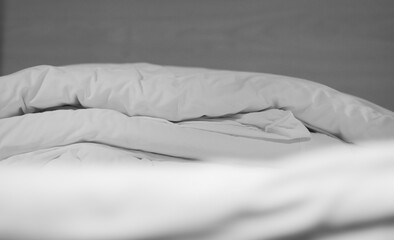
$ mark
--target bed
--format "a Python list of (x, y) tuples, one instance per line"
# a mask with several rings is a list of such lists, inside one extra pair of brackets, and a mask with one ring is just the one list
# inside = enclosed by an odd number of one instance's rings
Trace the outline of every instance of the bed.
[(0, 236), (5, 239), (392, 239), (394, 235), (394, 131), (394, 113), (363, 99), (340, 92), (321, 84), (302, 79), (272, 74), (157, 65), (146, 63), (127, 64), (88, 64), (61, 66), (35, 66), (0, 78)]

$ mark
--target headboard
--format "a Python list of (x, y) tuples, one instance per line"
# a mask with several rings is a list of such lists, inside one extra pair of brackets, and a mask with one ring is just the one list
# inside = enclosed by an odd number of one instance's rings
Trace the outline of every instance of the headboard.
[(26, 67), (42, 64), (60, 65), (93, 62), (148, 62), (167, 65), (193, 66), (237, 70), (266, 72), (303, 78), (319, 82), (351, 94), (359, 96), (388, 108), (394, 110), (394, 28), (394, 1), (390, 0), (200, 0), (69, 0), (65, 1), (43, 0), (28, 1), (18, 0), (2, 0), (0, 4), (0, 28), (2, 35), (0, 39), (1, 75), (8, 74)]

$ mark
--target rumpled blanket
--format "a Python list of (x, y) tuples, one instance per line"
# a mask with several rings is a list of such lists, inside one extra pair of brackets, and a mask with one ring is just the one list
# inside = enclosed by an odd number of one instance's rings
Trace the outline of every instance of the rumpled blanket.
[(267, 149), (272, 148), (272, 143), (289, 143), (307, 141), (310, 137), (308, 129), (324, 133), (352, 143), (360, 143), (366, 141), (392, 139), (394, 135), (394, 115), (390, 111), (322, 85), (310, 81), (269, 74), (161, 66), (144, 63), (136, 64), (91, 65), (55, 67), (51, 66), (39, 66), (23, 70), (0, 78), (0, 159), (37, 150), (83, 142), (94, 142), (124, 148), (193, 159), (223, 155), (245, 157), (259, 157), (262, 153), (254, 151), (255, 145), (241, 155), (236, 152), (236, 143), (229, 144), (229, 136), (254, 139)]
[[(39, 66), (23, 70), (0, 78), (0, 238), (9, 239), (152, 239), (207, 240), (248, 239), (392, 239), (394, 210), (393, 177), (394, 113), (374, 104), (307, 80), (268, 74), (163, 66), (144, 63), (130, 64), (79, 65), (61, 67)], [(330, 140), (338, 139), (358, 146), (339, 150), (335, 148), (318, 151), (311, 149), (310, 155), (294, 155), (303, 143), (312, 142), (314, 137), (323, 137)], [(194, 160), (240, 158), (245, 165), (228, 165)], [(252, 158), (264, 161), (279, 162), (279, 155), (284, 164), (261, 165), (252, 167), (245, 164)], [(381, 141), (370, 147), (369, 141)], [(39, 165), (31, 170), (25, 166)]]

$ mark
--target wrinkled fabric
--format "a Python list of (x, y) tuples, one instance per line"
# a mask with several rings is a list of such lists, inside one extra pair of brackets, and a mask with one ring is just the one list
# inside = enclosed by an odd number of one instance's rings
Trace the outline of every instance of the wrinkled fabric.
[(275, 109), (271, 109), (266, 111), (241, 114), (237, 114), (230, 117), (225, 117), (218, 119), (201, 119), (193, 121), (184, 121), (179, 123), (179, 125), (185, 126), (198, 129), (232, 135), (282, 142), (286, 143), (292, 140), (302, 140), (300, 139), (309, 140), (310, 138), (310, 134), (306, 127), (299, 121), (295, 119), (293, 115), (290, 111), (286, 111)]
[(124, 165), (80, 168), (70, 167), (55, 168), (48, 166), (40, 170), (17, 167), (0, 167), (0, 232), (5, 236), (34, 239), (157, 239), (190, 240), (265, 239), (292, 239), (391, 240), (394, 228), (394, 193), (391, 189), (394, 182), (394, 162), (393, 141), (374, 145), (363, 149), (359, 148), (350, 154), (334, 148), (299, 156), (294, 163), (284, 168), (226, 166), (213, 164), (172, 162), (168, 165), (149, 167), (145, 165)]
[(392, 139), (394, 135), (394, 115), (364, 103), (356, 98), (343, 94), (328, 87), (308, 81), (289, 77), (268, 74), (159, 66), (150, 64), (130, 64), (54, 67), (52, 66), (40, 66), (31, 68), (0, 78), (1, 93), (0, 100), (0, 118), (16, 116), (56, 106), (69, 105), (91, 108), (111, 109), (132, 116), (146, 116), (165, 119), (171, 121), (179, 121), (199, 118), (204, 116), (216, 117), (245, 112), (253, 112), (272, 108), (292, 111), (295, 117), (317, 130), (337, 136), (345, 141), (354, 143), (376, 139)]
[[(163, 119), (141, 116), (135, 116), (131, 117), (113, 110), (101, 109), (80, 109), (76, 110), (62, 110), (50, 111), (0, 119), (0, 160), (14, 155), (47, 148), (83, 142), (94, 142), (129, 149), (140, 150), (178, 157), (194, 159), (203, 159), (223, 156), (232, 157), (269, 159), (285, 149), (289, 151), (299, 148), (299, 146), (290, 144), (292, 139), (296, 144), (309, 139), (310, 135), (307, 129), (288, 113), (275, 114), (263, 113), (263, 115), (272, 117), (277, 121), (267, 118), (268, 126), (267, 132), (260, 128), (241, 125), (237, 121), (253, 123), (239, 116), (233, 117), (240, 119), (228, 122), (233, 124), (223, 124), (222, 128), (207, 131), (207, 127), (213, 127), (210, 122), (202, 125), (206, 129), (201, 129), (201, 123), (196, 127), (195, 123), (182, 124), (173, 123)], [(277, 128), (271, 125), (277, 123)], [(283, 132), (277, 134), (274, 130)]]
[[(392, 190), (394, 171), (394, 113), (363, 100), (310, 81), (268, 74), (163, 66), (139, 63), (135, 64), (81, 65), (60, 67), (40, 66), (31, 68), (0, 78), (0, 238), (39, 239), (165, 239), (178, 240), (277, 239), (391, 239), (393, 234), (394, 196)], [(375, 140), (383, 141), (370, 146), (370, 142)]]

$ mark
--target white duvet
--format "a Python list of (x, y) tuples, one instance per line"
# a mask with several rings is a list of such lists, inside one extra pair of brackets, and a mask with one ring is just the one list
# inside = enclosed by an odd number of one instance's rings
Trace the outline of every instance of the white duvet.
[(266, 74), (162, 66), (141, 63), (135, 64), (80, 65), (60, 67), (42, 66), (31, 68), (0, 78), (0, 233), (2, 237), (49, 239), (59, 238), (78, 239), (98, 238), (159, 239), (295, 239), (342, 237), (350, 239), (388, 239), (393, 234), (394, 194), (392, 190), (394, 171), (394, 113), (361, 99), (344, 94), (325, 86), (305, 80)]

